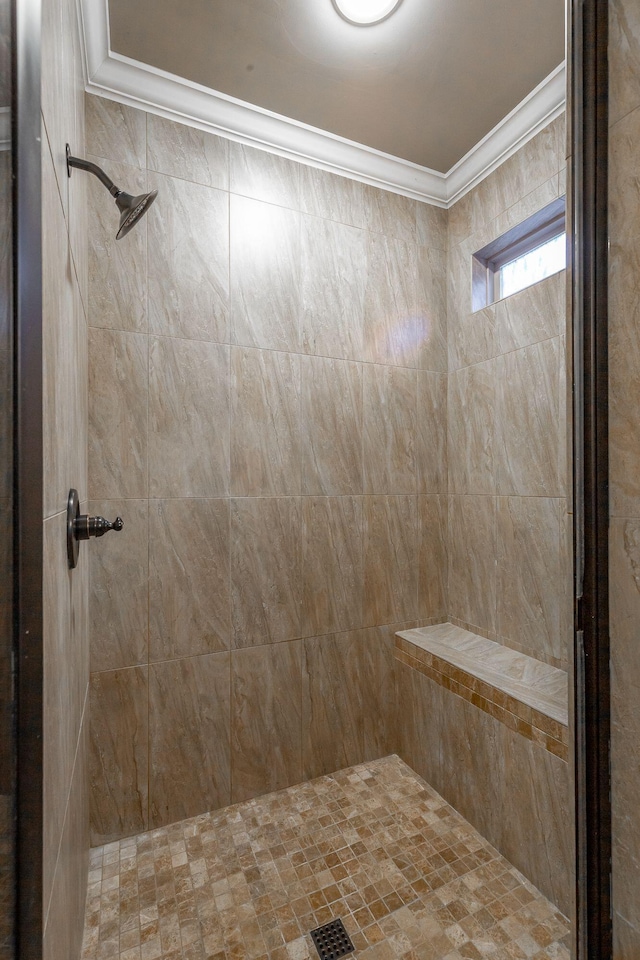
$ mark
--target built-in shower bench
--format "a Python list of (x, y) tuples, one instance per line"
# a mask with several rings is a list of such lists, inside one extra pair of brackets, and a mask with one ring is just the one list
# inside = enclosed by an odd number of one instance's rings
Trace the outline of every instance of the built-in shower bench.
[(564, 760), (568, 758), (568, 677), (564, 671), (449, 623), (444, 623), (397, 632), (395, 640), (395, 658), (476, 706), (510, 728)]

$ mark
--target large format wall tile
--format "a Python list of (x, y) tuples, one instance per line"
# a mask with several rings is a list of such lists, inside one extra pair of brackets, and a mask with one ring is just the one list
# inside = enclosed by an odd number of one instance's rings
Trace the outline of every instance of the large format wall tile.
[(299, 498), (277, 499), (236, 499), (231, 501), (231, 574), (233, 641), (234, 647), (244, 647), (292, 639), (301, 636), (301, 511)]
[(230, 801), (230, 755), (229, 726), (230, 656), (227, 652), (152, 664), (149, 669), (149, 726), (150, 748), (149, 819), (151, 827), (161, 826), (227, 805)]
[(442, 775), (442, 729), (443, 705), (447, 692), (443, 687), (428, 678), (419, 671), (399, 662), (396, 664), (398, 678), (399, 728), (399, 753), (402, 759), (437, 791), (443, 794)]
[(283, 496), (299, 494), (301, 483), (300, 440), (300, 359), (295, 355), (271, 351), (231, 347), (231, 478), (230, 487), (232, 496)]
[(191, 181), (227, 191), (229, 182), (228, 169), (229, 141), (186, 125), (151, 114), (147, 114), (147, 161), (148, 169), (167, 175)]
[(364, 185), (358, 181), (342, 177), (311, 166), (300, 165), (300, 203), (303, 212), (318, 217), (339, 222), (357, 227), (364, 227), (366, 223), (364, 203)]
[(497, 421), (496, 464), (497, 492), (502, 495), (558, 497), (564, 493), (564, 485), (559, 476), (561, 444), (566, 442), (565, 432), (560, 429), (560, 404), (564, 404), (566, 399), (561, 387), (561, 372), (564, 363), (561, 338), (554, 338), (508, 354), (497, 361)]
[[(88, 314), (92, 326), (138, 332), (148, 332), (147, 306), (147, 219), (142, 220), (124, 239), (116, 240), (119, 216), (104, 187), (96, 178), (90, 177), (87, 184), (89, 214), (92, 226), (89, 236), (88, 267)], [(145, 171), (130, 165), (112, 162), (109, 166), (109, 174), (117, 184), (134, 195), (147, 192), (147, 175)], [(90, 160), (100, 163), (98, 158), (89, 156)]]
[(232, 193), (294, 209), (299, 209), (299, 199), (300, 165), (285, 158), (232, 141), (229, 145), (230, 169), (230, 189)]
[(365, 364), (364, 369), (363, 394), (364, 428), (363, 443), (364, 477), (364, 493), (387, 494), (412, 494), (417, 492), (416, 446), (417, 412), (417, 371), (406, 368)]
[(357, 360), (362, 358), (363, 344), (364, 300), (366, 273), (364, 269), (367, 254), (366, 235), (363, 230), (315, 217), (303, 216), (301, 222), (301, 272), (300, 276), (301, 344), (303, 351), (313, 354)]
[(361, 365), (346, 361), (317, 357), (302, 357), (301, 362), (302, 490), (305, 495), (345, 495), (362, 493), (363, 487), (362, 422), (362, 390), (363, 370)]
[(443, 374), (426, 371), (418, 371), (417, 440), (416, 457), (418, 473), (418, 492), (424, 494), (446, 493), (448, 488), (447, 431), (447, 377)]
[(401, 240), (407, 243), (415, 243), (417, 234), (416, 227), (416, 201), (404, 196), (365, 185), (363, 190), (367, 230), (371, 231)]
[(609, 220), (611, 235), (614, 242), (624, 247), (640, 235), (639, 213), (640, 209), (640, 186), (637, 175), (637, 146), (640, 135), (640, 109), (636, 108), (612, 126), (609, 132), (609, 182), (613, 188), (609, 193)]
[(493, 180), (494, 198), (494, 208), (491, 212), (491, 219), (510, 207), (533, 189), (548, 180), (557, 173), (561, 164), (561, 133), (564, 129), (564, 113), (545, 127), (491, 174), (489, 179)]
[(546, 662), (566, 659), (565, 639), (560, 634), (560, 613), (561, 593), (567, 586), (560, 567), (560, 501), (541, 497), (517, 498), (501, 498), (497, 499), (497, 632), (507, 643), (511, 642), (529, 655)]
[(625, 246), (612, 240), (609, 261), (609, 308), (613, 321), (609, 326), (609, 438), (611, 515), (616, 516), (640, 516), (640, 419), (637, 414), (640, 397), (638, 374), (640, 367), (640, 302), (637, 295), (638, 281), (640, 274), (640, 237)]
[(451, 493), (464, 494), (493, 494), (496, 488), (494, 461), (496, 439), (495, 435), (496, 405), (496, 361), (489, 361), (451, 372), (449, 378), (448, 401), (447, 405), (449, 488)]
[(447, 250), (437, 246), (417, 246), (417, 271), (416, 314), (418, 327), (417, 331), (419, 348), (418, 363), (422, 369), (446, 373), (448, 366), (447, 341)]
[(417, 573), (416, 556), (417, 534), (417, 498), (413, 496), (365, 496), (364, 519), (364, 623), (370, 626), (413, 619), (417, 612)]
[(277, 350), (297, 351), (299, 346), (300, 301), (300, 214), (270, 204), (231, 195), (230, 256), (231, 300), (231, 341), (237, 344)]
[(566, 271), (560, 271), (552, 276), (498, 302), (496, 306), (497, 336), (500, 354), (544, 340), (564, 334), (566, 323)]
[(135, 667), (122, 670), (93, 674), (91, 680), (90, 716), (91, 744), (90, 768), (91, 826), (92, 845), (97, 845), (147, 830), (148, 822), (148, 676), (146, 667)]
[(638, 903), (636, 884), (640, 863), (640, 833), (638, 829), (637, 772), (640, 768), (640, 721), (637, 708), (640, 685), (640, 660), (637, 655), (638, 624), (640, 620), (640, 519), (615, 519), (611, 521), (609, 544), (610, 552), (610, 570), (609, 574), (612, 648), (611, 652), (613, 826), (613, 886), (614, 902), (621, 915), (636, 927), (640, 929), (640, 907)]
[(149, 516), (149, 640), (150, 660), (155, 661), (216, 652), (229, 649), (231, 628), (230, 587), (229, 502), (225, 500), (181, 499), (151, 501)]
[(302, 501), (302, 543), (303, 635), (308, 636), (333, 633), (362, 625), (363, 574), (362, 565), (362, 518), (363, 502), (361, 497), (305, 497)]
[(151, 497), (220, 497), (229, 494), (229, 346), (164, 338), (152, 338), (150, 343), (149, 372), (149, 489)]
[(378, 234), (368, 234), (367, 265), (364, 317), (364, 344), (363, 359), (378, 363), (395, 364), (408, 367), (417, 367), (422, 335), (416, 314), (416, 279), (417, 267), (415, 245)]
[(446, 619), (448, 609), (447, 598), (447, 555), (448, 505), (447, 496), (419, 496), (418, 501), (418, 608), (417, 616), (421, 619)]
[(232, 803), (298, 783), (302, 778), (301, 696), (302, 640), (274, 645), (268, 645), (234, 652), (232, 666), (231, 744), (232, 753)]
[(226, 343), (229, 338), (229, 196), (224, 191), (158, 174), (149, 173), (149, 188), (158, 190), (158, 197), (145, 218), (148, 226), (149, 322), (151, 333)]
[(92, 499), (109, 499), (138, 498), (147, 496), (147, 417), (148, 395), (148, 339), (140, 334), (94, 329), (89, 331), (89, 461), (90, 467), (89, 492)]
[(146, 164), (146, 134), (147, 114), (143, 111), (97, 96), (87, 96), (85, 100), (86, 106), (86, 139), (88, 152), (105, 159), (133, 165), (143, 169)]
[(89, 553), (91, 600), (89, 607), (89, 620), (92, 672), (112, 670), (146, 663), (148, 658), (148, 500), (105, 500), (89, 502), (89, 512), (111, 520), (120, 515), (124, 521), (124, 530), (110, 534), (97, 544), (88, 544), (81, 549)]
[(613, 0), (609, 5), (609, 121), (611, 126), (627, 114), (640, 106), (640, 16), (634, 0)]
[(446, 251), (448, 244), (448, 225), (449, 215), (447, 209), (416, 200), (416, 239), (418, 244), (424, 247), (435, 248)]
[(448, 598), (450, 615), (470, 626), (494, 633), (496, 608), (496, 498), (485, 496), (450, 496), (449, 502)]

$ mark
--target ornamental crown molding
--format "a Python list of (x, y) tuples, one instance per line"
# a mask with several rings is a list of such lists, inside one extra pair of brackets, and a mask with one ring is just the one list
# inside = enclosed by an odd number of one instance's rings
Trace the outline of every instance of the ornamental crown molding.
[(449, 207), (479, 183), (564, 111), (566, 92), (565, 63), (560, 65), (445, 174), (277, 114), (111, 51), (109, 33), (108, 0), (77, 0), (84, 51), (85, 90), (91, 93), (325, 170), (440, 207)]

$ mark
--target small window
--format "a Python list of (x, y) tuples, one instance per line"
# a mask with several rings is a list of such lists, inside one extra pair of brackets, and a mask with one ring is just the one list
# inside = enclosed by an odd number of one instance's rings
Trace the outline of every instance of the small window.
[(479, 310), (498, 300), (509, 296), (566, 268), (565, 197), (557, 200), (475, 253), (472, 259), (473, 274), (472, 283), (472, 310)]

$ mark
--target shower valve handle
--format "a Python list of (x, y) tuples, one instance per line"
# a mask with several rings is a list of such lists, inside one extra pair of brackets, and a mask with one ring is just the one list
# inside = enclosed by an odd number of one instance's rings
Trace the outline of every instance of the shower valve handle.
[(121, 531), (125, 524), (120, 516), (113, 521), (109, 521), (100, 516), (92, 516), (80, 514), (80, 503), (77, 490), (71, 489), (69, 493), (67, 509), (67, 553), (69, 566), (72, 570), (77, 566), (79, 553), (80, 541), (101, 537), (110, 530)]
[(73, 524), (74, 530), (74, 537), (78, 540), (87, 540), (93, 537), (100, 537), (110, 530), (121, 531), (124, 526), (123, 519), (117, 516), (113, 523), (100, 516), (93, 517), (86, 515), (78, 515), (74, 520)]

